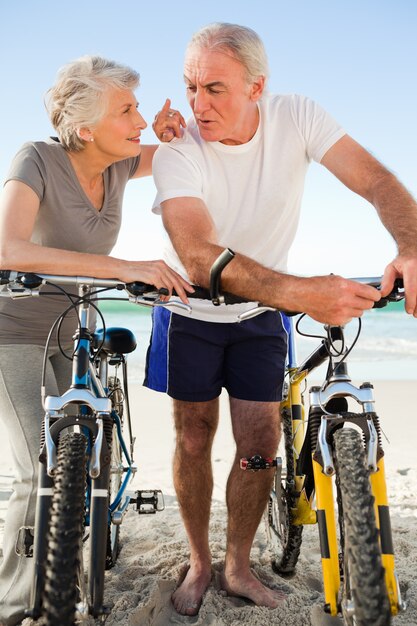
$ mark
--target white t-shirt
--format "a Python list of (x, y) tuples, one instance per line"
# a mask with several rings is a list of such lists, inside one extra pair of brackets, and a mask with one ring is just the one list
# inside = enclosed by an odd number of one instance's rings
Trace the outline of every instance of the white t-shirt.
[[(312, 100), (298, 95), (265, 95), (259, 103), (260, 121), (254, 137), (245, 144), (231, 146), (216, 142), (208, 142), (201, 139), (194, 119), (189, 120), (183, 137), (159, 146), (153, 160), (153, 173), (157, 190), (153, 211), (160, 214), (162, 201), (178, 197), (194, 197), (202, 199), (210, 213), (218, 232), (218, 244), (250, 257), (267, 268), (286, 272), (288, 253), (297, 229), (306, 172), (311, 160), (320, 161), (330, 147), (346, 133), (331, 116)], [(236, 314), (254, 305), (224, 305), (215, 308), (210, 302), (193, 303), (193, 317), (213, 321), (236, 321)], [(187, 279), (187, 274), (169, 239), (165, 251), (165, 261)]]

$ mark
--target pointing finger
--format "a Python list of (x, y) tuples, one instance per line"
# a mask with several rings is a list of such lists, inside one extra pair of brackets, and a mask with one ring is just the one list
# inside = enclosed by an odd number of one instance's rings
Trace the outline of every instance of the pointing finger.
[(168, 98), (167, 98), (162, 108), (161, 112), (167, 113), (171, 106), (171, 100)]

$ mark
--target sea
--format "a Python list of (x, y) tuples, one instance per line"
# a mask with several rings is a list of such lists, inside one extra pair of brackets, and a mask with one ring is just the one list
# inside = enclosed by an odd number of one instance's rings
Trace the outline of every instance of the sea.
[[(392, 380), (417, 381), (417, 319), (405, 313), (403, 302), (389, 304), (386, 308), (369, 310), (362, 316), (360, 334), (348, 357), (348, 372), (354, 381)], [(116, 326), (129, 328), (135, 335), (137, 340), (137, 349), (129, 355), (128, 361), (129, 379), (133, 382), (143, 382), (147, 347), (152, 327), (151, 308), (139, 306), (125, 301), (100, 301), (100, 307), (107, 327)], [(296, 351), (299, 364), (315, 349), (321, 340), (313, 337), (306, 337), (296, 333)], [(298, 324), (302, 334), (324, 336), (324, 326), (305, 316)], [(354, 320), (345, 327), (345, 335), (348, 346), (352, 345), (358, 333), (358, 320)], [(325, 370), (323, 366), (314, 372), (314, 378), (318, 380), (324, 375)], [(295, 322), (299, 318), (293, 318)]]

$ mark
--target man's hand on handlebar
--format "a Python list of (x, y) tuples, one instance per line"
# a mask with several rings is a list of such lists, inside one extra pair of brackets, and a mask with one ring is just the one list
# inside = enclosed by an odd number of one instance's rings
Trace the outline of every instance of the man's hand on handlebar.
[(356, 317), (361, 317), (364, 311), (371, 309), (381, 298), (381, 292), (376, 288), (334, 275), (301, 279), (299, 285), (301, 289), (298, 294), (300, 303), (298, 308), (317, 321), (322, 323), (334, 325), (345, 325)]
[(405, 293), (405, 309), (407, 313), (417, 317), (417, 256), (410, 256), (400, 255), (390, 263), (385, 270), (381, 288), (381, 295), (385, 296), (392, 290), (395, 279), (401, 277), (403, 278)]

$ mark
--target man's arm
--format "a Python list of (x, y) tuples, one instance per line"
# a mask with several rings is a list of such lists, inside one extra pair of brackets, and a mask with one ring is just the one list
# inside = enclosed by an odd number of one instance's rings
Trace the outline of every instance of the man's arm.
[(396, 277), (403, 277), (406, 291), (406, 311), (417, 318), (417, 204), (409, 193), (395, 176), (361, 146), (346, 134), (327, 151), (321, 162), (328, 169), (353, 191), (357, 193), (374, 205), (384, 225), (396, 241), (398, 248), (398, 256), (386, 268), (381, 292), (384, 296), (390, 292)]
[[(277, 272), (264, 267), (255, 261), (238, 253), (222, 274), (222, 286), (224, 290), (254, 301), (260, 301), (264, 304), (283, 310), (305, 312), (315, 319), (324, 323), (344, 324), (354, 317), (362, 315), (363, 311), (372, 307), (374, 302), (380, 299), (380, 293), (374, 288), (356, 283), (337, 276), (326, 276), (303, 278)], [(183, 197), (168, 200), (162, 203), (162, 212), (163, 222), (173, 244), (193, 283), (208, 287), (210, 267), (224, 248), (218, 245), (215, 227), (204, 202), (197, 198)]]

